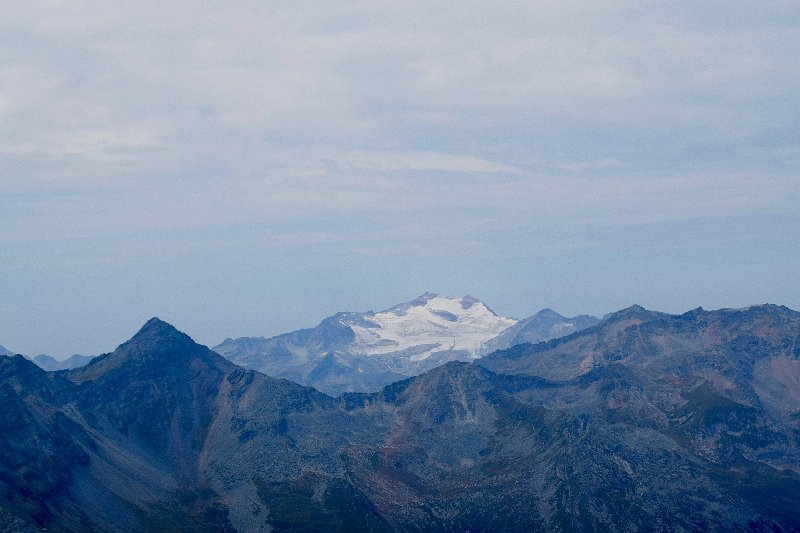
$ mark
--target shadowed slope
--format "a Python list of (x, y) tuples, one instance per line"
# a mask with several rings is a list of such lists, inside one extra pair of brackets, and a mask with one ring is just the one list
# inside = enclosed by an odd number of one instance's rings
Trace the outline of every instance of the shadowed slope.
[[(800, 489), (797, 429), (765, 407), (746, 403), (738, 387), (722, 387), (712, 377), (729, 376), (723, 384), (747, 382), (746, 370), (781, 346), (780, 357), (789, 357), (796, 350), (791, 339), (797, 313), (779, 309), (756, 309), (747, 314), (708, 315), (699, 311), (676, 318), (638, 309), (608, 317), (602, 325), (560, 341), (522, 348), (516, 359), (501, 351), (488, 360), (505, 357), (515, 366), (552, 356), (552, 379), (525, 374), (499, 375), (477, 364), (450, 363), (372, 394), (346, 394), (336, 400), (312, 389), (237, 367), (165, 323), (152, 319), (129, 341), (83, 368), (63, 373), (47, 373), (20, 357), (0, 359), (4, 411), (0, 412), (0, 525), (113, 530), (474, 530), (642, 530), (709, 529), (798, 530), (796, 507)], [(686, 348), (723, 330), (733, 335), (707, 345), (742, 347), (724, 351), (726, 365), (694, 364), (693, 351), (650, 351), (667, 339)], [(588, 349), (596, 356), (615, 354), (584, 370), (577, 368)]]

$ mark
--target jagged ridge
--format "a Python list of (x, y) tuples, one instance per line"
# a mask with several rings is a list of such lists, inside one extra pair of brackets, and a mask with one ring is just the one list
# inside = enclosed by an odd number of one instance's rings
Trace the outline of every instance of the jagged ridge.
[[(337, 400), (305, 387), (237, 367), (161, 321), (150, 323), (128, 342), (83, 369), (49, 374), (21, 357), (0, 359), (0, 523), (60, 529), (149, 530), (228, 530), (348, 528), (352, 530), (553, 530), (642, 529), (797, 530), (800, 524), (795, 505), (800, 495), (800, 459), (798, 449), (800, 403), (780, 410), (768, 399), (800, 379), (798, 340), (800, 314), (772, 305), (743, 310), (693, 311), (678, 317), (630, 309), (567, 338), (493, 354), (481, 365), (452, 362), (372, 394), (345, 394)], [(485, 367), (502, 362), (517, 365), (518, 374), (499, 374)], [(549, 376), (533, 375), (544, 359)], [(591, 368), (580, 367), (587, 353), (594, 357)], [(762, 389), (771, 380), (781, 388)]]

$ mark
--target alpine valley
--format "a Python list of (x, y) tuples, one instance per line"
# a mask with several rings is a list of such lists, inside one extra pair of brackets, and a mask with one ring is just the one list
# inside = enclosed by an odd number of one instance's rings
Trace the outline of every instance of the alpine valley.
[[(343, 313), (325, 320), (318, 327), (268, 339), (226, 341), (212, 351), (155, 317), (126, 343), (78, 368), (47, 372), (22, 356), (0, 356), (0, 530), (17, 531), (432, 531), (800, 531), (800, 312), (773, 305), (669, 315), (635, 306), (597, 319), (562, 319), (550, 313), (522, 322), (498, 316), (475, 299), (429, 295), (379, 313)], [(336, 397), (285, 379), (268, 376), (270, 372), (321, 384), (334, 393), (350, 387), (335, 375), (373, 374), (351, 388), (374, 388), (399, 377), (417, 374), (370, 392), (345, 392)], [(234, 361), (267, 371), (245, 369)]]

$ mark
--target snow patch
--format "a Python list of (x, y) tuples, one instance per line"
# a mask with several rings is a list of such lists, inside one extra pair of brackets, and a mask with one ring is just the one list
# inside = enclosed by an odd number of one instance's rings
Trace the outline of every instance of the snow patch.
[(352, 353), (362, 355), (384, 355), (422, 345), (430, 345), (429, 349), (414, 355), (411, 360), (417, 361), (426, 359), (436, 352), (457, 350), (467, 352), (470, 358), (478, 358), (481, 345), (517, 322), (513, 319), (497, 315), (481, 302), (470, 297), (452, 299), (440, 295), (426, 294), (413, 301), (384, 311), (362, 315), (370, 322), (343, 317), (340, 322), (353, 330), (355, 337), (352, 346)]

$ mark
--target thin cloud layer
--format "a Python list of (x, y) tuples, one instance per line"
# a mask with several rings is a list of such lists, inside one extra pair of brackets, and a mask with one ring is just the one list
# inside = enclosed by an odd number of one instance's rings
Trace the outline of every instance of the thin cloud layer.
[[(16, 296), (0, 303), (0, 343), (56, 353), (86, 316), (108, 321), (101, 290), (83, 291), (87, 278), (73, 274), (78, 267), (113, 295), (133, 286), (144, 296), (140, 309), (119, 310), (119, 328), (173, 300), (176, 315), (186, 310), (199, 338), (266, 333), (313, 322), (325, 311), (390, 304), (425, 290), (476, 293), (504, 312), (521, 315), (546, 305), (566, 312), (603, 312), (634, 300), (660, 308), (747, 304), (746, 298), (770, 298), (800, 307), (800, 287), (780, 273), (800, 264), (795, 227), (800, 217), (799, 66), (792, 53), (800, 47), (800, 16), (793, 1), (732, 5), (719, 2), (607, 2), (595, 4), (560, 2), (421, 2), (269, 3), (144, 2), (113, 6), (100, 2), (13, 2), (0, 20), (0, 242), (5, 247), (3, 291)], [(43, 335), (29, 324), (74, 304), (89, 310), (88, 315), (49, 320), (55, 332)], [(215, 299), (161, 284), (179, 273), (200, 287), (216, 282)], [(738, 296), (721, 282), (749, 284), (755, 267), (739, 269), (756, 248), (760, 283)], [(76, 335), (62, 353), (107, 349), (110, 340), (82, 343)], [(716, 258), (726, 264), (714, 282), (695, 268)], [(58, 279), (59, 306), (34, 297)], [(256, 311), (244, 304), (253, 295), (271, 303)], [(227, 319), (208, 326), (220, 301)], [(559, 292), (549, 280), (560, 276), (573, 280)], [(617, 273), (621, 266), (630, 271), (628, 291)], [(122, 256), (152, 276), (118, 264)], [(205, 275), (187, 262), (207, 265)]]

